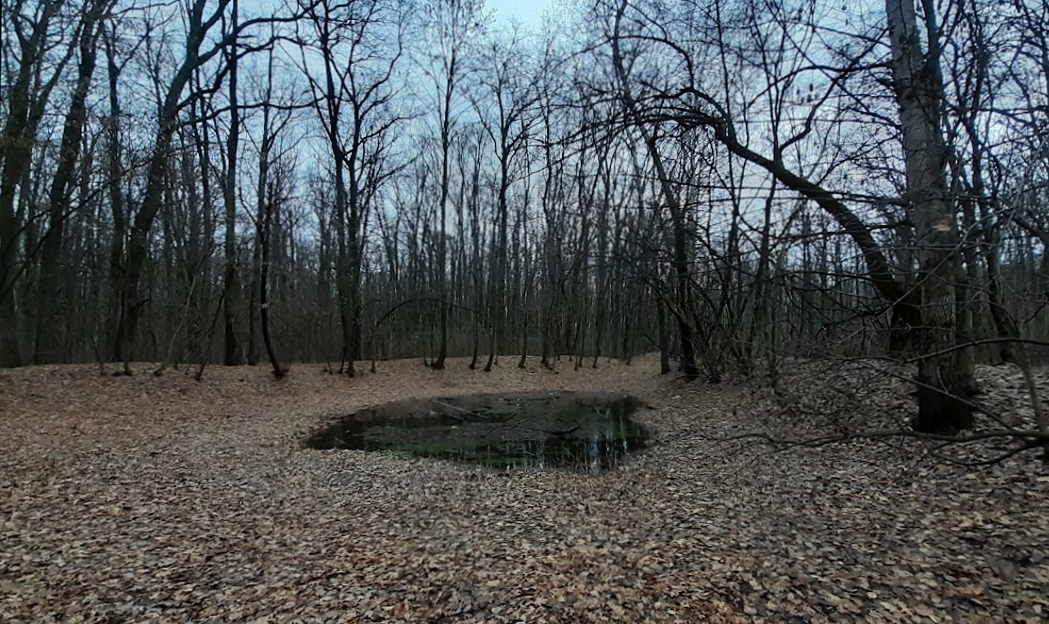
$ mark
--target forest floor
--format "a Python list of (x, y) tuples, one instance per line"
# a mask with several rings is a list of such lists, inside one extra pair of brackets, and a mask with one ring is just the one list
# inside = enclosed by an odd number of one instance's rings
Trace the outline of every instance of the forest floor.
[[(264, 367), (209, 368), (200, 383), (179, 369), (155, 378), (143, 363), (132, 377), (103, 376), (92, 366), (49, 366), (0, 371), (0, 621), (9, 622), (873, 622), (1044, 622), (1049, 614), (1049, 469), (1032, 451), (983, 468), (963, 465), (1007, 447), (1000, 441), (934, 451), (929, 441), (893, 438), (809, 447), (764, 444), (751, 438), (724, 439), (754, 432), (789, 440), (901, 425), (914, 401), (901, 372), (875, 362), (785, 362), (777, 385), (731, 379), (716, 385), (658, 375), (658, 359), (648, 355), (627, 366), (614, 361), (575, 371), (567, 360), (556, 373), (506, 357), (492, 374), (468, 370), (466, 360), (451, 360), (446, 371), (429, 370), (418, 361), (379, 362), (378, 371), (351, 378), (324, 373), (320, 365), (294, 365), (288, 378), (275, 382)], [(504, 472), (388, 453), (304, 450), (300, 440), (331, 418), (391, 399), (542, 389), (612, 390), (634, 393), (653, 407), (637, 417), (655, 432), (652, 445), (615, 471), (592, 475), (534, 471)], [(985, 398), (1008, 423), (1028, 426), (1030, 416), (1018, 371), (1005, 367), (980, 367)], [(1040, 370), (1038, 380), (1049, 390), (1049, 372)]]

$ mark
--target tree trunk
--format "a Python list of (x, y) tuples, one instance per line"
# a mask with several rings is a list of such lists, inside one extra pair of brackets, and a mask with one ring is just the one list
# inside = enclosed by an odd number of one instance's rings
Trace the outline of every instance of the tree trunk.
[[(259, 324), (259, 310), (257, 305), (252, 304), (249, 307), (248, 313), (247, 364), (251, 366), (257, 365), (259, 361), (258, 346), (258, 333), (257, 328)], [(262, 279), (261, 274), (261, 242), (256, 234), (255, 244), (252, 253), (252, 282), (257, 286)], [(254, 300), (252, 296), (249, 300)]]
[(509, 181), (508, 164), (505, 156), (501, 156), (497, 209), (498, 215), (497, 242), (495, 248), (495, 257), (492, 262), (492, 281), (493, 287), (490, 318), (492, 323), (489, 357), (484, 368), (485, 372), (491, 372), (495, 360), (505, 331), (506, 317), (506, 293), (508, 238), (508, 196)]
[(918, 367), (918, 413), (912, 424), (916, 430), (924, 432), (954, 431), (973, 428), (973, 414), (968, 392), (972, 385), (971, 373), (951, 350), (956, 345), (955, 332), (958, 328), (956, 286), (963, 278), (958, 270), (958, 229), (952, 204), (949, 200), (946, 179), (947, 152), (940, 126), (943, 85), (940, 67), (940, 42), (934, 7), (930, 0), (923, 0), (928, 51), (922, 51), (914, 0), (885, 0), (892, 53), (891, 65), (896, 99), (899, 108), (906, 169), (907, 191), (920, 259), (917, 287), (921, 303), (917, 343), (921, 357)]
[[(243, 364), (244, 359), (238, 336), (236, 321), (236, 304), (239, 299), (239, 285), (236, 231), (237, 169), (239, 154), (240, 116), (238, 97), (238, 53), (235, 43), (228, 52), (230, 127), (226, 143), (226, 167), (223, 194), (225, 225), (223, 252), (225, 264), (223, 282), (224, 364), (229, 367)], [(232, 25), (236, 30), (238, 17), (238, 0), (232, 0)]]
[(283, 378), (285, 373), (276, 356), (269, 325), (269, 308), (268, 287), (270, 256), (270, 242), (272, 230), (272, 216), (275, 199), (270, 191), (271, 196), (264, 199), (263, 217), (258, 236), (260, 248), (260, 279), (259, 283), (260, 305), (260, 320), (261, 330), (266, 351), (273, 370), (273, 375), (278, 379)]
[(60, 361), (57, 326), (60, 318), (57, 308), (61, 275), (60, 270), (64, 224), (70, 208), (70, 191), (83, 140), (83, 128), (86, 121), (86, 100), (96, 65), (98, 42), (102, 20), (110, 0), (96, 0), (87, 9), (83, 17), (78, 45), (80, 58), (77, 78), (70, 105), (65, 118), (58, 163), (49, 192), (49, 226), (42, 245), (37, 320), (36, 350), (34, 361), (39, 364)]
[[(665, 305), (659, 293), (654, 288), (652, 295), (656, 307), (658, 334), (660, 357), (660, 374), (665, 375), (671, 371), (669, 349), (670, 340), (666, 316)], [(596, 356), (595, 358), (595, 368), (596, 366)]]
[[(639, 124), (644, 142), (655, 167), (663, 196), (670, 210), (673, 229), (673, 255), (671, 265), (675, 273), (675, 290), (676, 306), (672, 309), (678, 322), (679, 333), (681, 341), (681, 368), (684, 375), (688, 380), (695, 380), (700, 376), (696, 361), (696, 338), (694, 329), (688, 318), (688, 312), (692, 307), (690, 291), (691, 278), (689, 267), (686, 214), (673, 189), (666, 171), (654, 137), (644, 126)], [(638, 112), (628, 87), (628, 78), (620, 50), (619, 41), (619, 26), (628, 3), (623, 2), (616, 16), (616, 35), (613, 41), (613, 58), (625, 105), (630, 113), (637, 118)]]
[(110, 35), (104, 33), (104, 44), (106, 48), (109, 109), (109, 118), (106, 125), (108, 192), (113, 223), (113, 232), (108, 261), (111, 298), (107, 312), (106, 336), (107, 342), (106, 351), (102, 359), (116, 358), (119, 340), (118, 338), (123, 332), (122, 322), (125, 303), (119, 286), (122, 282), (127, 226), (126, 210), (122, 186), (123, 176), (121, 142), (121, 112), (118, 89), (120, 68), (116, 60), (114, 41)]
[[(10, 47), (17, 47), (20, 54), (17, 67), (9, 67), (5, 60), (5, 70), (11, 69), (10, 82), (2, 94), (8, 98), (5, 109), (6, 117), (0, 137), (0, 223), (0, 367), (14, 367), (22, 365), (16, 286), (25, 268), (25, 258), (20, 260), (18, 250), (21, 237), (32, 233), (33, 224), (23, 222), (21, 211), (15, 210), (15, 199), (22, 184), (22, 198), (29, 192), (22, 183), (27, 180), (38, 128), (51, 92), (76, 46), (70, 46), (64, 57), (60, 59), (50, 78), (41, 85), (41, 68), (50, 49), (51, 23), (61, 11), (64, 0), (40, 1), (32, 15), (23, 14), (21, 2), (10, 8), (13, 14), (5, 26), (4, 36), (11, 35)], [(7, 32), (9, 24), (15, 32)], [(27, 251), (35, 245), (25, 245)]]
[(447, 277), (447, 205), (449, 198), (449, 166), (453, 118), (451, 108), (453, 104), (453, 96), (458, 77), (456, 73), (458, 48), (454, 48), (448, 63), (443, 102), (441, 126), (441, 182), (439, 202), (440, 224), (437, 265), (438, 288), (440, 300), (440, 339), (438, 357), (432, 364), (432, 368), (439, 370), (444, 369), (448, 350), (448, 323), (449, 309)]
[[(205, 0), (194, 0), (188, 11), (189, 26), (184, 57), (175, 74), (168, 85), (160, 111), (154, 143), (147, 167), (145, 192), (139, 209), (132, 223), (127, 245), (127, 252), (118, 287), (123, 304), (120, 326), (122, 330), (116, 338), (115, 357), (124, 360), (124, 374), (130, 374), (129, 362), (133, 355), (137, 331), (143, 309), (148, 301), (138, 290), (148, 254), (149, 235), (154, 221), (164, 203), (165, 186), (169, 178), (168, 171), (173, 135), (178, 127), (178, 116), (183, 100), (183, 92), (193, 74), (205, 59), (201, 58), (200, 49), (208, 30), (217, 20), (204, 18)], [(219, 49), (214, 49), (205, 56), (210, 57), (217, 53)]]

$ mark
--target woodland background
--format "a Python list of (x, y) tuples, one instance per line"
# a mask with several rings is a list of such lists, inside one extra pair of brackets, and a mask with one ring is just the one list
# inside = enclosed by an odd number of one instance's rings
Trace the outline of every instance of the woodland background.
[(279, 377), (289, 361), (323, 361), (352, 375), (363, 360), (421, 357), (438, 369), (456, 354), (487, 370), (501, 357), (538, 354), (549, 367), (567, 353), (576, 367), (659, 349), (663, 371), (716, 382), (729, 373), (777, 375), (785, 357), (893, 357), (918, 364), (919, 429), (968, 428), (973, 362), (1013, 361), (1028, 369), (1047, 333), (1049, 53), (1049, 3), (1044, 0), (931, 0), (841, 4), (816, 0), (603, 0), (558, 4), (537, 32), (495, 23), (481, 1), (303, 0), (264, 3), (233, 0), (9, 0), (3, 3), (0, 96), (0, 365), (128, 361), (243, 364), (268, 359)]

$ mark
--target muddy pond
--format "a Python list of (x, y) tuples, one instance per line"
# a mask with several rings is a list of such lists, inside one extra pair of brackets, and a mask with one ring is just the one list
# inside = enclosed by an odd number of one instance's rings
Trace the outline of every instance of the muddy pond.
[(646, 405), (633, 396), (611, 393), (573, 392), (545, 392), (525, 394), (473, 395), (463, 397), (407, 400), (365, 409), (340, 419), (309, 436), (304, 443), (308, 448), (383, 451), (449, 459), (501, 469), (548, 469), (590, 473), (611, 470), (627, 459), (627, 455), (644, 447), (650, 433), (630, 416)]

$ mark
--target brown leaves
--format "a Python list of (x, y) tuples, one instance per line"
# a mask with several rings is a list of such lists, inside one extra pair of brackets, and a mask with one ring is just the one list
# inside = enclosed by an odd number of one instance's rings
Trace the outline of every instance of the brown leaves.
[[(746, 385), (689, 385), (659, 377), (653, 357), (629, 367), (608, 364), (598, 371), (521, 372), (511, 365), (488, 376), (457, 363), (441, 373), (407, 362), (380, 364), (380, 373), (349, 379), (317, 373), (302, 365), (278, 385), (261, 369), (209, 369), (202, 384), (171, 370), (165, 377), (100, 378), (91, 367), (41, 367), (0, 374), (0, 621), (197, 622), (824, 622), (1043, 621), (1049, 584), (1047, 496), (1049, 481), (1037, 464), (1014, 462), (981, 472), (921, 460), (921, 444), (864, 442), (778, 452), (749, 442), (713, 443), (708, 439), (759, 428), (778, 433), (825, 431), (864, 420), (863, 411), (834, 388), (790, 401), (792, 421), (766, 391)], [(386, 399), (460, 392), (533, 390), (543, 386), (635, 392), (662, 409), (644, 416), (658, 433), (654, 446), (617, 472), (595, 476), (551, 473), (503, 473), (389, 454), (308, 451), (296, 441), (326, 417)], [(866, 417), (893, 419), (901, 389), (890, 383), (857, 391), (877, 409)], [(788, 386), (795, 395), (823, 380), (846, 387), (848, 380), (799, 370)]]

